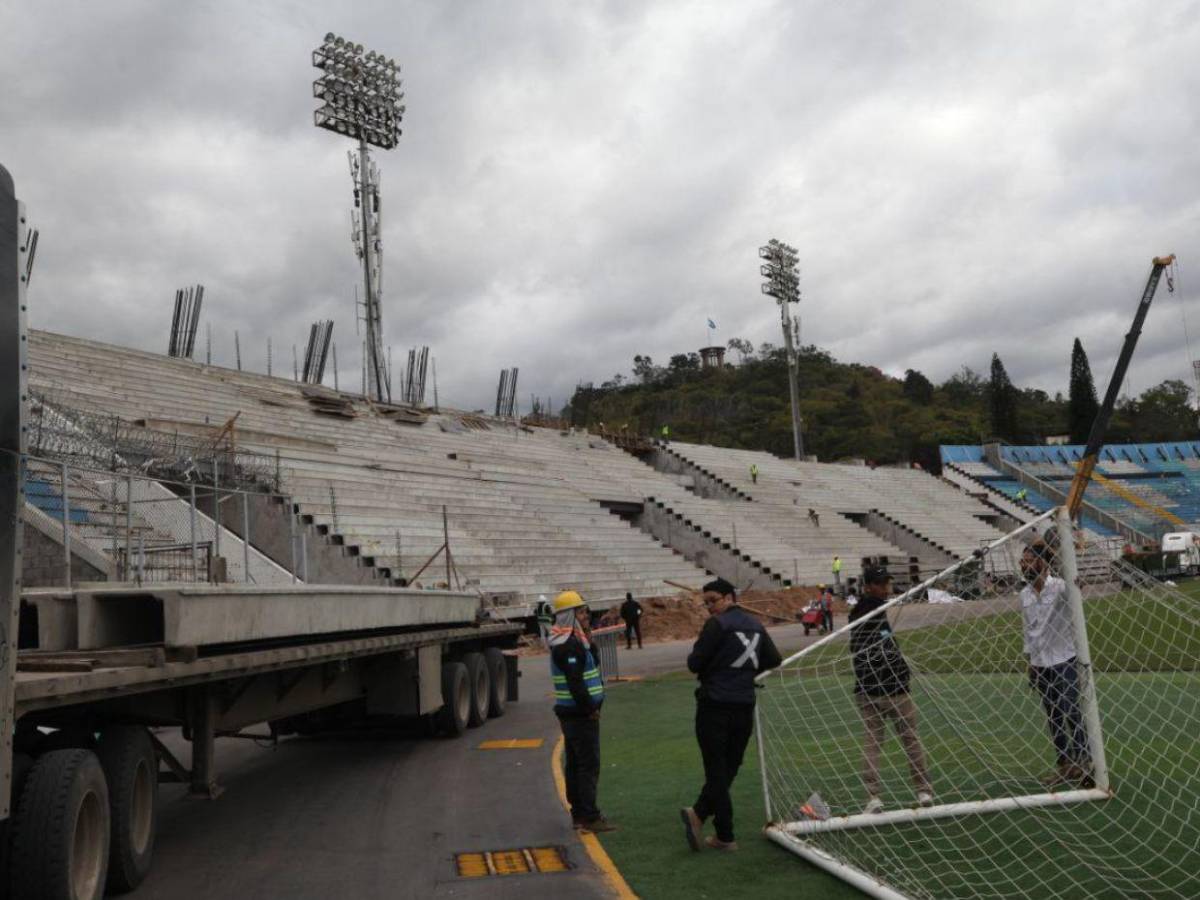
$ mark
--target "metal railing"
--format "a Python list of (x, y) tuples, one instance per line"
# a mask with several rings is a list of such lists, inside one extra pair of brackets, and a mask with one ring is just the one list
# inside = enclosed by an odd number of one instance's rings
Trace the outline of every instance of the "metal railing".
[(128, 558), (125, 547), (118, 548), (117, 569), (123, 575), (122, 580), (132, 581), (137, 584), (171, 582), (213, 582), (215, 574), (213, 562), (213, 542), (203, 542), (194, 547), (189, 544), (146, 547), (140, 544), (134, 552), (132, 559)]
[[(309, 548), (305, 529), (297, 526), (293, 498), (268, 490), (251, 490), (223, 486), (216, 467), (208, 483), (167, 479), (133, 471), (120, 471), (28, 454), (19, 458), (27, 551), (24, 562), (26, 587), (72, 587), (81, 580), (139, 583), (146, 581), (281, 583), (307, 580)], [(282, 504), (287, 513), (288, 543), (272, 542), (291, 549), (271, 555), (255, 546), (254, 524), (265, 503)], [(276, 535), (263, 533), (264, 540)]]

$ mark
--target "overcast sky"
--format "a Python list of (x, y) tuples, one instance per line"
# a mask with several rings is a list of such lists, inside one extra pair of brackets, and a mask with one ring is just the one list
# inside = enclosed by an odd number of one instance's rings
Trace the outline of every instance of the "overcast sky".
[(1179, 254), (1178, 293), (1160, 292), (1127, 386), (1136, 393), (1167, 377), (1188, 379), (1200, 344), (1200, 5), (1187, 2), (611, 2), (119, 2), (4, 3), (0, 20), (0, 153), (42, 234), (31, 294), (33, 326), (163, 352), (176, 287), (203, 281), (215, 363), (233, 364), (233, 330), (239, 330), (245, 366), (263, 372), (267, 336), (274, 338), (276, 374), (291, 371), (291, 344), (303, 344), (312, 320), (333, 317), (344, 388), (359, 385), (352, 288), (360, 280), (349, 237), (348, 141), (312, 127), (311, 49), (331, 30), (394, 56), (403, 66), (408, 111), (399, 148), (377, 155), (384, 175), (384, 337), (399, 358), (414, 344), (432, 347), (442, 402), (490, 409), (500, 368), (519, 365), (521, 409), (533, 392), (561, 403), (577, 383), (627, 373), (636, 352), (664, 361), (705, 343), (707, 317), (717, 322), (716, 340), (780, 341), (777, 308), (759, 293), (757, 247), (773, 236), (797, 246), (801, 259), (803, 341), (898, 375), (911, 366), (940, 381), (965, 364), (983, 372), (997, 350), (1017, 385), (1065, 391), (1072, 337), (1082, 337), (1102, 391), (1155, 253)]

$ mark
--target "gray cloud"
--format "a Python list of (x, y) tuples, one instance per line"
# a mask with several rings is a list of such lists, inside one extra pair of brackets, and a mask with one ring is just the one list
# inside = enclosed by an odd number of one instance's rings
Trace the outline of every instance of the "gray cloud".
[[(1129, 382), (1138, 391), (1166, 377), (1190, 378), (1188, 357), (1200, 355), (1200, 320), (1189, 260), (1200, 258), (1200, 168), (1197, 164), (1200, 29), (1196, 3), (1161, 3), (1152, 15), (1122, 3), (696, 4), (483, 2), (343, 4), (333, 12), (309, 3), (147, 2), (41, 4), (3, 15), (0, 160), (11, 169), (43, 237), (31, 299), (36, 326), (156, 350), (164, 348), (174, 288), (203, 280), (217, 361), (232, 363), (235, 328), (248, 366), (262, 370), (268, 334), (282, 373), (314, 318), (335, 317), (343, 387), (358, 384), (352, 301), (358, 277), (349, 239), (346, 143), (311, 126), (309, 49), (330, 29), (394, 54), (404, 67), (409, 110), (400, 147), (381, 156), (385, 209), (385, 329), (398, 358), (414, 343), (434, 348), (441, 396), (466, 407), (488, 406), (500, 367), (520, 365), (522, 406), (531, 392), (564, 401), (575, 384), (628, 370), (635, 352), (664, 358), (701, 345), (711, 315), (722, 339), (778, 340), (778, 312), (758, 291), (756, 247), (776, 235), (801, 251), (804, 339), (895, 374), (914, 366), (941, 380), (965, 364), (982, 371), (997, 350), (1018, 384), (1063, 390), (1072, 338), (1084, 340), (1099, 381), (1105, 381), (1154, 254), (1176, 251), (1182, 267), (1178, 294), (1159, 296)], [(1197, 343), (1190, 353), (1182, 337), (1185, 320)]]

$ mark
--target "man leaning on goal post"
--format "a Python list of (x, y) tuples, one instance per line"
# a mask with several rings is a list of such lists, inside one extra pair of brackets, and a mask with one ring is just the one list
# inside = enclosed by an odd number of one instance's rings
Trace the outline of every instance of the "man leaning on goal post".
[(1025, 654), (1031, 688), (1039, 694), (1056, 753), (1056, 769), (1041, 779), (1043, 786), (1053, 788), (1069, 785), (1090, 788), (1094, 786), (1088, 741), (1081, 710), (1077, 662), (1066, 581), (1051, 574), (1050, 564), (1055, 551), (1051, 543), (1038, 539), (1023, 550), (1020, 565), (1025, 585), (1020, 594)]

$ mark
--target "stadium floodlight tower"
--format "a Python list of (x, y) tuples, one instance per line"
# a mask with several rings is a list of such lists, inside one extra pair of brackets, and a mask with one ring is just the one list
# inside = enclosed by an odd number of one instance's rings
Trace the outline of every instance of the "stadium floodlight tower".
[(765, 280), (761, 287), (762, 293), (775, 298), (780, 308), (788, 370), (795, 459), (802, 459), (804, 455), (798, 392), (797, 353), (794, 338), (794, 328), (790, 313), (790, 305), (800, 301), (797, 249), (772, 238), (766, 245), (759, 248), (759, 257), (766, 261), (759, 269)]
[(400, 126), (405, 109), (398, 66), (394, 60), (334, 34), (330, 32), (312, 55), (314, 66), (323, 73), (313, 84), (314, 96), (322, 102), (314, 114), (314, 125), (358, 141), (358, 155), (350, 154), (355, 200), (353, 239), (363, 265), (367, 387), (373, 400), (390, 402), (390, 391), (383, 351), (380, 305), (381, 299), (382, 252), (378, 169), (370, 162), (368, 146), (389, 150), (397, 145), (401, 132)]

